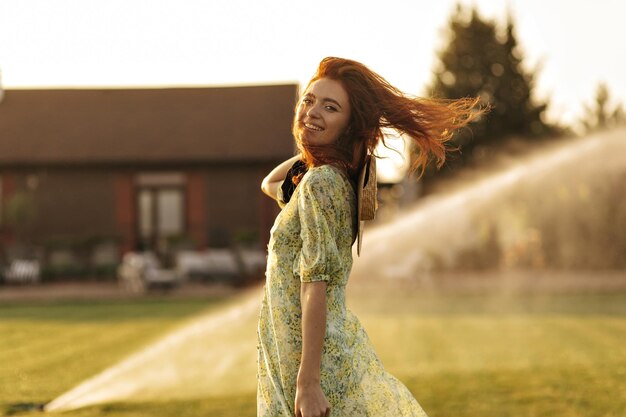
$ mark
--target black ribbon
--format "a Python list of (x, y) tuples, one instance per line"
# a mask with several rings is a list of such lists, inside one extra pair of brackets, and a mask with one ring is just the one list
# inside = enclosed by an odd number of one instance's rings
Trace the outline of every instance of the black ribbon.
[(303, 160), (297, 160), (288, 171), (286, 175), (285, 179), (281, 186), (283, 197), (283, 201), (285, 204), (289, 202), (293, 193), (297, 186), (293, 182), (293, 177), (298, 175), (301, 173), (306, 173), (308, 169), (306, 165)]

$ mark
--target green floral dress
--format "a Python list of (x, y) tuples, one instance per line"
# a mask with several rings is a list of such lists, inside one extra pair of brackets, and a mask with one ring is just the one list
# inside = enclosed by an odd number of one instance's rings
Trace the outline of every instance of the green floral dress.
[(258, 325), (258, 363), (257, 416), (262, 417), (283, 417), (294, 416), (297, 373), (299, 369), (302, 343), (301, 326), (300, 282), (327, 281), (327, 323), (321, 361), (321, 387), (331, 405), (331, 417), (382, 417), (427, 416), (407, 388), (397, 379), (385, 371), (358, 319), (345, 306), (345, 292), (352, 264), (352, 248), (356, 218), (356, 199), (353, 187), (343, 172), (331, 165), (323, 165), (309, 169), (295, 189), (288, 203), (284, 204), (279, 192), (279, 204), (282, 208), (273, 225), (268, 246), (266, 281)]

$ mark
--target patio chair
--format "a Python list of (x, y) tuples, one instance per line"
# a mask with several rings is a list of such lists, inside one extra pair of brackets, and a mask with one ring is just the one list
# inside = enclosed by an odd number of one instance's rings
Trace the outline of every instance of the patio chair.
[(41, 278), (41, 268), (38, 260), (16, 259), (11, 262), (9, 266), (4, 269), (4, 279), (6, 283), (15, 284), (36, 284), (40, 282)]

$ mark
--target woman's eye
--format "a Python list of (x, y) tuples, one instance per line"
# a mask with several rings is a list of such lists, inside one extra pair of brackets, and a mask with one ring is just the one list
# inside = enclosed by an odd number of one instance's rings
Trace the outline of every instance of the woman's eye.
[(312, 100), (308, 98), (304, 98), (302, 101), (302, 103), (307, 104), (311, 104), (312, 102)]
[(326, 106), (326, 109), (333, 112), (335, 112), (338, 110), (335, 107), (331, 106)]

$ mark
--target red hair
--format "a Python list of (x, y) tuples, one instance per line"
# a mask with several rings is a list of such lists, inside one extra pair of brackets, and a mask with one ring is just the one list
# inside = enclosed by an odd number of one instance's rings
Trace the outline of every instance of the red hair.
[[(426, 167), (431, 160), (436, 159), (438, 170), (444, 164), (447, 150), (455, 150), (459, 148), (447, 148), (445, 143), (452, 139), (454, 131), (465, 126), (485, 112), (487, 108), (478, 108), (479, 98), (441, 99), (413, 97), (405, 94), (361, 63), (351, 60), (333, 57), (327, 57), (321, 61), (314, 76), (307, 85), (307, 89), (316, 80), (327, 78), (340, 82), (348, 94), (351, 108), (350, 118), (347, 129), (334, 145), (314, 146), (302, 143), (295, 131), (295, 119), (293, 128), (297, 146), (302, 153), (304, 161), (308, 167), (331, 163), (343, 166), (352, 178), (356, 179), (368, 153), (372, 153), (380, 141), (384, 142), (383, 128), (391, 128), (412, 138), (417, 146), (418, 154), (410, 168), (412, 173), (420, 170), (418, 180), (422, 176)], [(300, 176), (294, 180), (299, 182)]]

